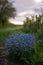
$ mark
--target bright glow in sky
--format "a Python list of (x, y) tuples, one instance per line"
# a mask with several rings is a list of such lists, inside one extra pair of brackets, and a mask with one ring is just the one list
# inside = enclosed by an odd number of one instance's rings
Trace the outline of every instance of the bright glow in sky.
[(36, 3), (41, 3), (42, 0), (35, 0)]
[(11, 23), (17, 25), (23, 25), (23, 21), (18, 21), (13, 19), (9, 19), (9, 23)]

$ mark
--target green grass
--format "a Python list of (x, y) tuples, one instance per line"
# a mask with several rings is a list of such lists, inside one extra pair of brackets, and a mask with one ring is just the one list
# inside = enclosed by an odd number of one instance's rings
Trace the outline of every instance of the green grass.
[(5, 41), (9, 36), (10, 34), (11, 36), (14, 32), (18, 32), (23, 33), (22, 29), (17, 29), (13, 30), (5, 31), (0, 31), (0, 43), (2, 46), (5, 42)]
[(5, 23), (4, 27), (1, 22), (0, 24), (0, 29), (5, 28), (13, 27), (16, 26), (10, 23)]
[(1, 31), (0, 34), (0, 44), (4, 44), (7, 37), (15, 32), (13, 31), (15, 30), (11, 30), (9, 31)]
[[(9, 35), (12, 35), (15, 31), (18, 32), (22, 32), (21, 28), (23, 28), (23, 26), (21, 25), (15, 25), (7, 22), (7, 24), (6, 22), (4, 26), (3, 27), (1, 22), (0, 21), (0, 44), (4, 44), (6, 39)], [(8, 32), (7, 30), (8, 28)], [(2, 31), (1, 32), (1, 30), (2, 30)]]
[(0, 29), (12, 28), (23, 28), (23, 25), (15, 25), (11, 23), (7, 23), (9, 22), (5, 23), (4, 27), (3, 25), (2, 27), (2, 23), (0, 23)]

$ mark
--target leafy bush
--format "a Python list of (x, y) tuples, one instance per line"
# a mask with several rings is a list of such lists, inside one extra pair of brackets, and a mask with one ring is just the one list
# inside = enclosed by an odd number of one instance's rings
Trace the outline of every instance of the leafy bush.
[(33, 20), (35, 19), (31, 20), (27, 17), (25, 21), (24, 22), (24, 27), (23, 28), (24, 32), (29, 33), (29, 32), (32, 33), (38, 33), (42, 32), (43, 28), (43, 21), (41, 24), (41, 17), (40, 14), (38, 18), (36, 15), (36, 21)]
[[(26, 21), (28, 22), (25, 22), (23, 30), (25, 30), (23, 31), (30, 34), (19, 33), (15, 32), (14, 34), (9, 36), (6, 40), (6, 41), (5, 45), (9, 53), (7, 57), (8, 61), (15, 63), (19, 64), (18, 63), (21, 65), (43, 65), (43, 25), (41, 24), (40, 23), (39, 17), (36, 21), (37, 22), (30, 22), (32, 21), (27, 18)], [(37, 37), (35, 34), (31, 34), (33, 33), (37, 33)], [(31, 33), (29, 33), (30, 31)]]
[(13, 35), (9, 36), (6, 40), (6, 44), (5, 45), (9, 53), (7, 57), (8, 61), (12, 62), (13, 63), (25, 65), (42, 65), (43, 63), (43, 40), (38, 40), (38, 37), (34, 36), (36, 35), (31, 34), (27, 34), (21, 33), (23, 34), (15, 32)]
[[(43, 65), (43, 41), (42, 40), (38, 40), (36, 43), (34, 43), (34, 52), (35, 52), (35, 59), (34, 60), (36, 59), (38, 65)], [(36, 58), (37, 58), (37, 59)], [(38, 61), (37, 60), (38, 60)]]
[(13, 35), (9, 36), (10, 37), (6, 40), (6, 44), (5, 45), (8, 51), (9, 51), (9, 55), (7, 57), (8, 60), (13, 62), (25, 64), (24, 65), (32, 64), (30, 63), (34, 62), (32, 60), (32, 56), (34, 52), (33, 49), (33, 44), (31, 43), (36, 42), (37, 38), (34, 34), (27, 34), (21, 33), (23, 34), (19, 33), (16, 33), (16, 31)]

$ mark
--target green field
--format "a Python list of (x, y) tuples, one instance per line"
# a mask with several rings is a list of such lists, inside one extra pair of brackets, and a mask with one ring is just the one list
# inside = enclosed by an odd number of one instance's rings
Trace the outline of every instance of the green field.
[(1, 23), (0, 24), (0, 45), (4, 44), (6, 39), (9, 35), (11, 35), (15, 32), (22, 32), (22, 30), (21, 30), (23, 26), (11, 24), (12, 23), (6, 23), (5, 27), (4, 25), (3, 27)]

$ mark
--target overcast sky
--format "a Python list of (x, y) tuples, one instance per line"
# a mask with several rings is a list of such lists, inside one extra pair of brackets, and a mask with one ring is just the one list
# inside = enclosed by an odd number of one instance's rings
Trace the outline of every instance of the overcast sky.
[(17, 11), (18, 12), (27, 11), (25, 10), (30, 10), (31, 8), (31, 10), (35, 8), (40, 7), (40, 3), (36, 3), (35, 0), (15, 0), (15, 4)]
[[(40, 0), (35, 1), (37, 0), (15, 0), (15, 1), (15, 5), (13, 2), (13, 6), (15, 6), (17, 11), (17, 13), (18, 15), (15, 19), (16, 23), (18, 22), (19, 24), (21, 20), (21, 22), (22, 22), (24, 18), (24, 15), (27, 14), (27, 15), (30, 14), (28, 15), (32, 14), (36, 14), (34, 13), (38, 11), (36, 9), (34, 12), (34, 9), (39, 8), (41, 4), (40, 3), (42, 2), (36, 2)], [(10, 1), (14, 1), (14, 0), (10, 0)], [(20, 16), (22, 17), (17, 17)], [(13, 21), (12, 20), (12, 22), (13, 22)]]

